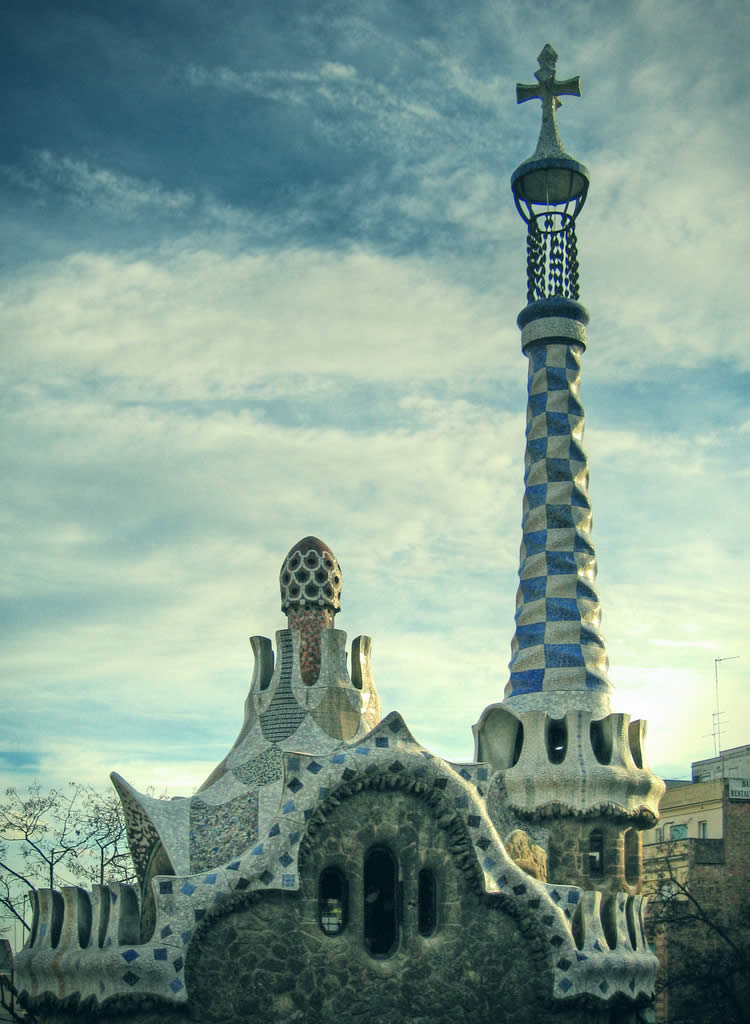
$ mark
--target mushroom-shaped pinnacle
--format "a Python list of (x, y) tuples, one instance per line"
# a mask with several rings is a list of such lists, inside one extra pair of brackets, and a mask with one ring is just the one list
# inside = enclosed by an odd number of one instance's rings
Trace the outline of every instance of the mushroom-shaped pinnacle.
[(280, 574), (281, 608), (288, 616), (288, 628), (298, 630), (300, 634), (300, 667), (303, 680), (309, 684), (315, 683), (320, 669), (320, 636), (323, 630), (333, 628), (335, 615), (340, 609), (340, 598), (342, 586), (341, 570), (337, 559), (329, 547), (316, 537), (308, 536), (297, 542), (290, 550), (283, 563)]
[(316, 537), (308, 536), (299, 541), (291, 548), (284, 561), (280, 574), (281, 610), (287, 612), (293, 606), (304, 608), (329, 608), (336, 614), (340, 609), (340, 600), (342, 585), (341, 569), (335, 555), (327, 545)]

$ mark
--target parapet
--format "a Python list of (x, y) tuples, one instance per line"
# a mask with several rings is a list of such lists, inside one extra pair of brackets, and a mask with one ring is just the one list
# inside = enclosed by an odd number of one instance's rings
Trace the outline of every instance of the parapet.
[(648, 827), (658, 818), (658, 807), (665, 785), (650, 770), (645, 754), (646, 722), (639, 720), (631, 722), (628, 714), (615, 713), (596, 719), (590, 710), (569, 711), (557, 719), (542, 711), (512, 711), (504, 704), (493, 704), (486, 708), (474, 728), (476, 759), (487, 761), (502, 773), (508, 801), (512, 809), (522, 814), (591, 814), (599, 812), (618, 815)]

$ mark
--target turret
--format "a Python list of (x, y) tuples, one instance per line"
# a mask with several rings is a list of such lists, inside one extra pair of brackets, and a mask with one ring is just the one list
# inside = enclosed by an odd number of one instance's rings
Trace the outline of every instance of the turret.
[(538, 58), (537, 85), (517, 85), (518, 103), (537, 97), (542, 103), (542, 125), (536, 151), (513, 172), (511, 186), (516, 206), (527, 226), (527, 305), (518, 317), (522, 349), (529, 362), (522, 536), (514, 634), (504, 701), (487, 707), (474, 728), (477, 760), (487, 760), (499, 771), (494, 785), (513, 810), (532, 821), (550, 824), (549, 876), (592, 888), (636, 890), (640, 881), (640, 830), (655, 821), (663, 785), (650, 771), (644, 754), (645, 724), (610, 712), (612, 686), (596, 585), (597, 563), (591, 535), (592, 513), (588, 492), (589, 472), (583, 445), (584, 413), (580, 397), (581, 360), (587, 344), (588, 313), (579, 300), (579, 271), (575, 226), (589, 189), (589, 170), (564, 150), (555, 118), (561, 95), (580, 96), (580, 78), (556, 80), (557, 53), (547, 43)]

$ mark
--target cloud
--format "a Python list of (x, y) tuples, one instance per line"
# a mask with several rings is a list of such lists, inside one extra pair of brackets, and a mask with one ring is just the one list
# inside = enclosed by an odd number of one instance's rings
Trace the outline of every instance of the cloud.
[(151, 207), (172, 213), (187, 213), (195, 206), (195, 198), (183, 190), (170, 191), (155, 181), (148, 182), (104, 168), (91, 166), (87, 161), (57, 155), (45, 150), (34, 154), (33, 169), (25, 173), (19, 168), (7, 167), (1, 169), (15, 183), (38, 194), (45, 192), (63, 193), (69, 201), (85, 206), (95, 206), (115, 216), (129, 218), (141, 215)]
[[(448, 11), (381, 4), (361, 15), (326, 4), (285, 18), (282, 32), (259, 4), (230, 21), (188, 3), (177, 26), (157, 3), (148, 40), (121, 15), (111, 34), (94, 19), (86, 67), (56, 65), (36, 77), (46, 117), (16, 119), (27, 131), (6, 134), (1, 162), (13, 234), (0, 284), (3, 371), (2, 466), (4, 677), (10, 680), (3, 750), (28, 752), (9, 765), (12, 778), (72, 774), (98, 782), (115, 766), (142, 788), (154, 781), (190, 791), (224, 754), (236, 733), (250, 670), (247, 633), (272, 634), (281, 624), (275, 583), (282, 555), (299, 536), (319, 532), (345, 567), (343, 629), (373, 634), (375, 674), (386, 708), (399, 708), (423, 743), (455, 759), (471, 757), (471, 726), (485, 704), (502, 696), (512, 633), (521, 512), (525, 367), (514, 319), (524, 300), (524, 232), (510, 201), (508, 176), (535, 145), (539, 104), (513, 105), (515, 80), (530, 80), (549, 4), (479, 4)], [(748, 711), (744, 537), (750, 473), (746, 458), (748, 357), (742, 316), (747, 98), (738, 82), (745, 11), (706, 23), (699, 4), (630, 3), (610, 13), (576, 2), (556, 29), (561, 75), (584, 74), (584, 99), (566, 101), (559, 118), (565, 144), (592, 169), (592, 189), (579, 223), (583, 295), (592, 315), (582, 377), (603, 610), (618, 708), (651, 718), (651, 761), (674, 772), (711, 748), (713, 657), (741, 653), (722, 675), (722, 707), (733, 708), (728, 742), (740, 743)], [(35, 25), (26, 38), (33, 57), (40, 39)], [(62, 39), (63, 15), (44, 38)], [(699, 38), (703, 60), (685, 63)], [(12, 95), (29, 103), (25, 81)]]

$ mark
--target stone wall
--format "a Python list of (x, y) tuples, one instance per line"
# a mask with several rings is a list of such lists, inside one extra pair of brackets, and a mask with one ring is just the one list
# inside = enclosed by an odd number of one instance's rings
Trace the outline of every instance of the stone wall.
[[(301, 892), (259, 896), (246, 908), (209, 923), (186, 965), (186, 979), (196, 1019), (214, 1024), (261, 1024), (338, 1021), (384, 1024), (407, 1021), (417, 1024), (513, 1022), (560, 1020), (560, 1013), (546, 1010), (553, 979), (544, 946), (503, 910), (498, 900), (487, 900), (454, 858), (449, 837), (443, 832), (431, 808), (411, 793), (363, 791), (337, 806), (317, 832), (301, 867)], [(401, 936), (393, 956), (381, 959), (371, 957), (365, 948), (363, 866), (365, 854), (376, 844), (389, 848), (396, 858), (402, 890)], [(318, 920), (318, 877), (326, 867), (336, 867), (349, 882), (348, 921), (340, 935), (324, 935)], [(418, 934), (418, 876), (421, 868), (433, 870), (437, 883), (437, 928), (431, 937)]]
[[(553, 819), (549, 829), (548, 864), (548, 881), (563, 879), (588, 889), (598, 888), (606, 897), (609, 893), (622, 892), (641, 892), (641, 845), (637, 830), (633, 833), (633, 847), (630, 853), (630, 863), (626, 865), (625, 836), (633, 826), (611, 817), (603, 816)], [(594, 832), (600, 833), (601, 841), (600, 871), (595, 871), (596, 857), (592, 857), (591, 837)]]

